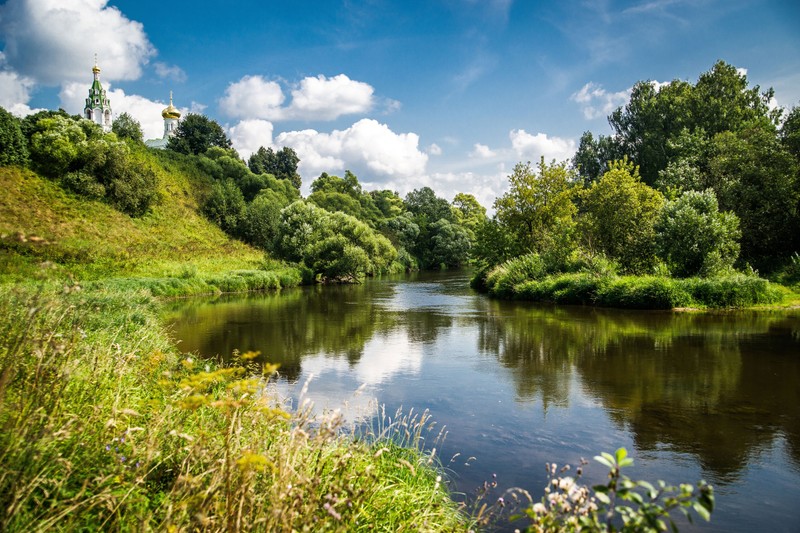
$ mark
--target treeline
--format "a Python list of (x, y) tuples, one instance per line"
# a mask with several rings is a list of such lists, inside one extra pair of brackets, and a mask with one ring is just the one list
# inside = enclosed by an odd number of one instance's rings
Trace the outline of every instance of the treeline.
[(0, 108), (0, 140), (3, 156), (0, 165), (28, 166), (76, 195), (106, 202), (133, 217), (145, 216), (154, 202), (165, 200), (152, 165), (176, 169), (194, 177), (199, 185), (196, 190), (203, 214), (231, 236), (268, 252), (272, 256), (302, 265), (306, 280), (351, 281), (379, 273), (462, 266), (468, 261), (478, 228), (486, 222), (486, 211), (471, 194), (458, 194), (452, 203), (438, 196), (428, 186), (411, 192), (404, 199), (391, 190), (364, 191), (357, 177), (347, 170), (343, 178), (323, 173), (311, 185), (311, 194), (305, 199), (300, 196), (299, 158), (291, 148), (260, 148), (245, 161), (241, 158), (219, 124), (203, 115), (188, 114), (180, 123), (166, 150), (149, 150), (144, 147), (141, 126), (126, 112), (116, 118), (111, 133), (105, 134), (99, 126), (79, 116), (71, 116), (63, 111), (42, 111), (19, 120)]
[[(800, 281), (800, 107), (787, 112), (772, 106), (773, 92), (748, 87), (747, 76), (721, 61), (694, 84), (678, 80), (659, 87), (648, 81), (635, 84), (629, 103), (608, 116), (614, 134), (597, 137), (586, 131), (573, 161), (517, 165), (509, 179), (509, 191), (494, 202), (496, 216), (479, 229), (473, 253), (483, 265), (473, 285), (501, 296), (574, 303), (590, 303), (627, 307), (671, 307), (685, 305), (747, 305), (775, 300), (778, 296), (763, 280), (756, 282), (758, 271), (788, 284)], [(675, 279), (725, 280), (718, 283), (675, 283)], [(620, 280), (619, 275), (640, 278)]]

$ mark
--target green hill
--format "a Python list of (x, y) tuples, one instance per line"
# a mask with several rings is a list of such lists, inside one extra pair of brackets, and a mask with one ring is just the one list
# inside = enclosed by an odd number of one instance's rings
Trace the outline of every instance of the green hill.
[(100, 201), (86, 199), (64, 191), (58, 184), (29, 170), (16, 167), (0, 167), (0, 281), (20, 281), (30, 278), (45, 265), (83, 279), (120, 276), (141, 277), (185, 276), (187, 272), (211, 274), (237, 269), (254, 268), (264, 261), (264, 253), (233, 239), (199, 213), (199, 204), (211, 186), (211, 179), (193, 170), (190, 163), (140, 149), (133, 154), (152, 168), (157, 176), (159, 197), (154, 206), (143, 217), (133, 218)]

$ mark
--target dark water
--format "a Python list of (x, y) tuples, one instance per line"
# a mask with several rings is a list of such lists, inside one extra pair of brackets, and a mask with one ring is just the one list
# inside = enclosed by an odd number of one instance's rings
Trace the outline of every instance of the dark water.
[[(320, 407), (341, 407), (346, 401), (353, 414), (375, 397), (392, 412), (398, 407), (430, 410), (439, 425), (447, 425), (448, 437), (439, 457), (459, 456), (449, 464), (458, 491), (469, 493), (496, 473), (500, 488), (524, 487), (538, 499), (547, 481), (544, 462), (571, 463), (625, 445), (636, 461), (628, 474), (637, 479), (695, 482), (702, 477), (715, 486), (718, 507), (709, 523), (696, 529), (711, 531), (800, 531), (800, 312), (692, 314), (553, 307), (490, 300), (471, 291), (463, 272), (371, 281), (360, 286), (303, 288), (272, 294), (178, 302), (169, 315), (181, 349), (208, 357), (229, 355), (233, 350), (260, 350), (270, 361), (281, 363), (280, 387), (294, 397), (312, 373), (308, 396)], [(590, 465), (583, 481), (600, 482), (606, 472), (597, 463)], [(366, 383), (365, 394), (353, 398), (354, 390)]]

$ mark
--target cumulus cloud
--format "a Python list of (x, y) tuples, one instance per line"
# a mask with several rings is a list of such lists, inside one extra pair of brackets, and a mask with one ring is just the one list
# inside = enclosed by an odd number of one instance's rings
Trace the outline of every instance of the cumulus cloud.
[(605, 117), (618, 107), (626, 102), (630, 95), (631, 89), (612, 93), (608, 92), (599, 85), (592, 82), (588, 82), (579, 91), (571, 95), (570, 99), (580, 104), (585, 118), (590, 120)]
[(542, 132), (535, 135), (528, 133), (523, 129), (512, 130), (509, 134), (512, 146), (518, 157), (530, 160), (535, 161), (542, 157), (547, 160), (554, 159), (562, 161), (573, 156), (576, 150), (575, 140), (556, 137), (550, 137)]
[[(15, 72), (9, 71), (0, 71), (0, 105), (13, 114), (20, 116), (24, 116), (32, 113), (36, 111), (28, 106), (34, 84), (33, 80), (21, 76)], [(2, 57), (0, 57), (0, 63), (2, 63)]]
[[(326, 133), (311, 129), (283, 132), (274, 137), (273, 147), (278, 148), (285, 146), (293, 148), (300, 158), (299, 172), (307, 184), (323, 172), (341, 172), (350, 169), (367, 185), (371, 184), (382, 187), (419, 176), (424, 175), (428, 157), (419, 147), (419, 136), (414, 133), (395, 133), (386, 125), (372, 119), (362, 119), (346, 129)], [(232, 128), (233, 144), (241, 154), (258, 147), (255, 142), (246, 142), (250, 135), (242, 132), (262, 131), (266, 132), (269, 128), (266, 121), (242, 121)]]
[(473, 150), (469, 154), (470, 157), (480, 159), (488, 159), (496, 156), (496, 153), (487, 146), (479, 143), (475, 143)]
[(285, 98), (280, 85), (276, 82), (267, 80), (260, 76), (245, 76), (240, 80), (228, 86), (223, 97), (220, 101), (220, 109), (226, 115), (235, 118), (250, 118), (274, 120), (277, 115), (281, 112), (280, 108)]
[(0, 9), (0, 31), (5, 42), (4, 54), (9, 67), (23, 77), (44, 85), (58, 85), (65, 81), (74, 81), (90, 79), (94, 56), (101, 42), (98, 59), (105, 80), (127, 80), (140, 78), (143, 67), (155, 53), (141, 23), (128, 19), (116, 7), (108, 6), (108, 0), (8, 0)]
[[(222, 112), (231, 118), (254, 118), (274, 121), (283, 120), (333, 120), (343, 115), (362, 113), (371, 110), (374, 104), (374, 89), (366, 83), (353, 80), (343, 74), (328, 78), (322, 75), (315, 77), (305, 77), (291, 92), (291, 103), (287, 106), (282, 105), (286, 98), (282, 88), (278, 82), (267, 80), (261, 76), (245, 76), (240, 80), (229, 85), (219, 103)], [(400, 104), (389, 100), (387, 110), (396, 109)]]
[(261, 147), (271, 147), (272, 143), (273, 129), (273, 123), (262, 119), (249, 119), (241, 121), (236, 125), (230, 128), (228, 132), (234, 147), (242, 158), (247, 159), (250, 155)]
[[(112, 89), (108, 83), (106, 87), (108, 97), (115, 117), (124, 112), (128, 113), (141, 124), (145, 139), (162, 138), (164, 130), (164, 122), (161, 113), (169, 102), (154, 101), (135, 94), (127, 94), (121, 89)], [(72, 82), (63, 85), (59, 95), (62, 107), (71, 114), (82, 114), (89, 88), (86, 83)], [(184, 115), (190, 110), (185, 107), (177, 107)]]

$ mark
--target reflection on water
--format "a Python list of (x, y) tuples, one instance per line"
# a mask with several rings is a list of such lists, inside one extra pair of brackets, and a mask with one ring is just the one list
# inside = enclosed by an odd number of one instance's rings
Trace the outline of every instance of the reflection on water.
[(448, 451), (478, 458), (470, 468), (459, 461), (451, 465), (463, 491), (495, 472), (510, 485), (521, 485), (537, 494), (544, 482), (543, 461), (570, 461), (621, 445), (634, 448), (640, 475), (679, 481), (705, 477), (718, 486), (720, 508), (708, 529), (793, 531), (800, 529), (800, 492), (800, 321), (799, 313), (764, 313), (676, 314), (547, 307), (489, 300), (468, 291), (465, 275), (421, 275), (412, 280), (376, 280), (357, 286), (312, 287), (273, 294), (176, 302), (168, 317), (183, 350), (209, 357), (227, 357), (235, 350), (259, 350), (267, 360), (281, 363), (282, 382), (290, 395), (312, 374), (311, 398), (321, 404), (340, 405), (361, 385), (389, 407), (431, 408), (437, 420), (449, 427)]

